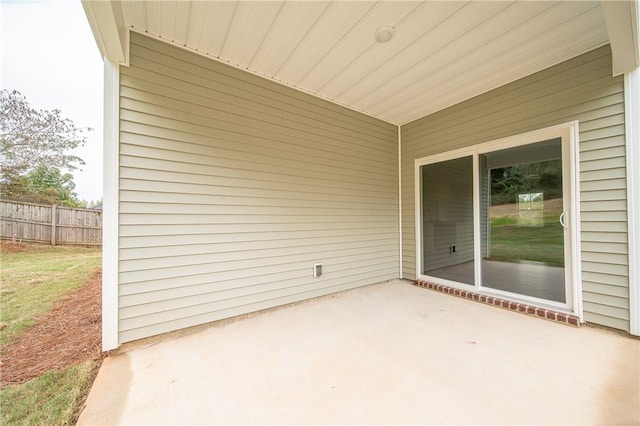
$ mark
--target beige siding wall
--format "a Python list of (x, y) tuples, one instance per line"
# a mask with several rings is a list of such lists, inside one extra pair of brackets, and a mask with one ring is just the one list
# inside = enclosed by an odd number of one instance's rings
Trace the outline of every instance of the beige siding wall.
[(426, 156), (522, 133), (574, 120), (579, 120), (580, 136), (581, 224), (583, 291), (585, 317), (587, 321), (627, 330), (629, 326), (628, 270), (626, 210), (623, 81), (622, 77), (611, 78), (611, 50), (606, 46), (439, 112), (402, 126), (403, 271), (406, 278), (415, 278), (414, 163), (414, 159)]
[[(396, 127), (170, 45), (133, 33), (131, 40), (131, 67), (121, 67), (120, 115), (119, 338), (123, 342), (398, 277), (399, 273), (397, 133)], [(312, 278), (313, 263), (323, 263), (324, 276)]]

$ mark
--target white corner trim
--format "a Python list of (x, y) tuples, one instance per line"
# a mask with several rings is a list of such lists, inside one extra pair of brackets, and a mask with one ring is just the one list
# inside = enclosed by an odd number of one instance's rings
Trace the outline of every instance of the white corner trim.
[(397, 130), (398, 154), (398, 216), (399, 248), (399, 278), (403, 280), (403, 229), (402, 216), (403, 212), (402, 201), (402, 169), (401, 130), (401, 126), (397, 125)]
[(624, 75), (625, 116), (627, 189), (628, 252), (629, 269), (630, 334), (640, 336), (640, 67)]
[(119, 347), (118, 332), (118, 235), (119, 171), (119, 65), (104, 57), (104, 118), (103, 157), (104, 164), (103, 201), (103, 238), (102, 261), (102, 350), (107, 351)]

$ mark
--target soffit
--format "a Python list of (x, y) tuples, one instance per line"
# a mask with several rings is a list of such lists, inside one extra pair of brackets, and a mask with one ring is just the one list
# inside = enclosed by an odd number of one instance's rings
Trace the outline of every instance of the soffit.
[[(227, 63), (395, 124), (404, 124), (556, 64), (608, 43), (607, 31), (600, 2), (580, 1), (513, 1), (355, 2), (197, 1), (145, 1), (119, 2), (126, 26)], [(375, 30), (385, 24), (395, 27), (395, 35), (388, 43), (379, 43), (374, 39)]]

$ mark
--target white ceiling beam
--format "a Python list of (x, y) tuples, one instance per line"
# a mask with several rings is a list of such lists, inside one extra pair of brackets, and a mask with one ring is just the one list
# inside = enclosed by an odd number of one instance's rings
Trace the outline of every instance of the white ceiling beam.
[(82, 4), (98, 47), (103, 56), (113, 62), (126, 65), (128, 64), (128, 32), (125, 23), (120, 0), (103, 1), (97, 0), (82, 0)]
[(612, 51), (613, 62), (612, 71), (614, 76), (620, 75), (630, 71), (640, 66), (640, 59), (638, 21), (638, 4), (637, 0), (629, 0), (625, 1), (602, 1), (601, 4), (605, 20), (610, 43)]

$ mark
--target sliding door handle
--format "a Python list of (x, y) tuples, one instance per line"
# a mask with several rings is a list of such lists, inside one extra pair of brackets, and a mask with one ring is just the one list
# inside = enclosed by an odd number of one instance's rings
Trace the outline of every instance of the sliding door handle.
[(568, 228), (565, 220), (566, 216), (566, 211), (564, 211), (560, 214), (559, 218), (559, 222), (563, 228), (567, 229)]

